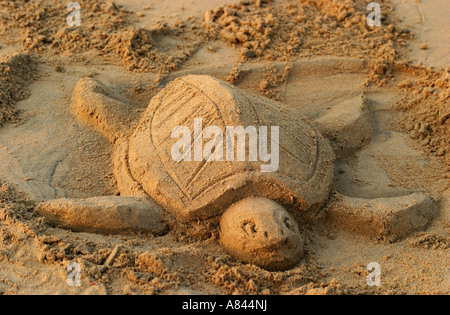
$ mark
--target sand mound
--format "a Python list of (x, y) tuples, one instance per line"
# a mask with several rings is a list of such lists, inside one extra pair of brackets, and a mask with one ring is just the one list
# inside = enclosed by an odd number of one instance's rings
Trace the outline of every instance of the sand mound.
[(22, 100), (27, 97), (29, 92), (27, 88), (35, 75), (35, 64), (28, 55), (17, 53), (0, 56), (0, 127), (6, 121), (16, 121), (18, 112), (14, 107), (14, 105), (17, 101)]
[[(4, 210), (12, 210), (17, 213), (28, 210), (35, 205), (33, 202), (29, 200), (29, 196), (16, 190), (15, 188), (7, 184), (0, 180), (0, 208)], [(4, 211), (3, 214), (2, 220), (4, 220), (8, 211)]]
[(398, 121), (396, 128), (410, 133), (411, 137), (419, 141), (421, 145), (425, 147), (429, 153), (444, 159), (448, 167), (448, 171), (450, 175), (450, 72), (450, 68), (445, 71), (432, 70), (425, 67), (418, 67), (403, 65), (398, 69), (404, 72), (413, 75), (413, 79), (401, 81), (397, 87), (406, 93), (392, 106), (396, 109), (405, 112), (405, 116)]
[[(386, 77), (390, 77), (392, 64), (399, 55), (399, 49), (412, 34), (396, 29), (389, 18), (392, 8), (388, 0), (379, 1), (384, 9), (384, 24), (389, 27), (377, 28), (368, 27), (365, 20), (367, 12), (365, 2), (340, 0), (326, 1), (279, 1), (263, 0), (242, 1), (237, 4), (225, 5), (205, 13), (202, 25), (193, 17), (167, 25), (157, 24), (148, 29), (131, 27), (135, 18), (132, 13), (111, 2), (92, 0), (79, 0), (80, 5), (83, 9), (83, 21), (81, 26), (76, 28), (68, 27), (66, 23), (67, 11), (60, 1), (53, 0), (42, 3), (22, 1), (0, 3), (0, 12), (4, 12), (4, 19), (0, 20), (0, 34), (8, 32), (7, 42), (21, 45), (25, 48), (35, 52), (74, 56), (75, 53), (86, 53), (91, 52), (103, 56), (110, 62), (118, 63), (132, 70), (166, 73), (175, 70), (188, 59), (200, 47), (216, 39), (220, 39), (239, 48), (242, 61), (258, 58), (269, 60), (288, 61), (301, 57), (308, 57), (322, 55), (346, 56), (370, 60), (371, 77), (367, 81), (383, 84)], [(16, 13), (19, 6), (21, 13)]]
[(371, 60), (369, 66), (371, 70), (371, 75), (368, 81), (383, 84), (386, 76), (390, 76), (392, 65), (399, 53), (398, 49), (404, 44), (403, 39), (409, 38), (410, 34), (397, 30), (389, 19), (389, 14), (392, 9), (388, 1), (379, 1), (384, 9), (384, 24), (390, 27), (372, 28), (367, 26), (366, 19), (367, 14), (365, 2), (336, 0), (328, 1), (276, 1), (263, 1), (242, 1), (237, 4), (225, 5), (205, 13), (204, 18), (204, 27), (213, 38), (218, 38), (234, 46), (240, 47), (240, 55), (243, 60), (258, 58), (281, 61), (288, 61), (300, 57), (306, 57), (328, 55), (354, 57)]
[[(191, 38), (190, 43), (182, 42), (180, 37), (184, 32), (185, 25), (178, 23), (171, 25), (157, 25), (150, 29), (134, 28), (130, 26), (133, 15), (112, 2), (93, 0), (82, 0), (78, 1), (82, 9), (82, 22), (80, 27), (69, 27), (66, 22), (68, 12), (61, 1), (52, 0), (44, 2), (17, 1), (4, 3), (0, 1), (0, 13), (4, 12), (0, 21), (0, 33), (8, 44), (19, 44), (30, 51), (55, 55), (63, 55), (83, 59), (83, 54), (92, 53), (103, 56), (111, 62), (120, 64), (131, 70), (150, 71), (166, 73), (174, 70), (190, 56), (197, 46), (195, 39)], [(165, 39), (164, 46), (158, 43), (161, 38)], [(18, 14), (18, 7), (22, 8)]]
[[(175, 70), (189, 58), (195, 50), (198, 43), (194, 40), (190, 43), (186, 43), (176, 39), (181, 30), (174, 28), (170, 28), (166, 26), (160, 26), (150, 30), (144, 29), (128, 30), (111, 35), (107, 45), (102, 51), (113, 52), (121, 58), (124, 65), (130, 70), (149, 71), (167, 73)], [(162, 37), (169, 38), (165, 41), (166, 46), (158, 45), (158, 39)]]

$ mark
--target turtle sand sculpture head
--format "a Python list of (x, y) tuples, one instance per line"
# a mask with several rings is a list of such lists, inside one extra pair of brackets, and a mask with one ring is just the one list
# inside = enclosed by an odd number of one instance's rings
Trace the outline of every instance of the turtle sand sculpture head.
[[(367, 211), (367, 204), (375, 207), (381, 202), (376, 200), (366, 201), (331, 194), (333, 185), (335, 153), (347, 146), (341, 143), (337, 146), (341, 127), (326, 126), (327, 116), (316, 120), (324, 134), (333, 135), (333, 145), (306, 119), (285, 105), (247, 92), (209, 76), (188, 75), (174, 80), (152, 99), (147, 109), (136, 123), (132, 118), (133, 111), (126, 98), (93, 79), (83, 79), (77, 84), (74, 94), (74, 106), (77, 117), (102, 133), (114, 144), (113, 167), (120, 196), (98, 197), (87, 199), (63, 199), (44, 202), (38, 206), (38, 212), (61, 226), (75, 230), (105, 233), (119, 233), (125, 231), (148, 232), (158, 235), (167, 231), (173, 220), (187, 224), (201, 224), (220, 231), (220, 242), (233, 257), (269, 270), (285, 270), (297, 264), (304, 255), (304, 237), (299, 226), (302, 216), (316, 214), (333, 196), (334, 209), (340, 209), (352, 219), (352, 214)], [(279, 165), (275, 172), (261, 172), (266, 162), (259, 159), (240, 161), (221, 159), (173, 159), (173, 146), (180, 141), (180, 126), (192, 127), (200, 117), (204, 127), (213, 126), (224, 131), (230, 126), (257, 127), (277, 126), (280, 132), (276, 144), (279, 151)], [(213, 134), (194, 133), (188, 137), (194, 140), (183, 148), (190, 153), (200, 137), (203, 147), (213, 138)], [(400, 213), (408, 206), (400, 201), (395, 204), (394, 213)], [(410, 205), (429, 201), (426, 197), (416, 195)], [(353, 123), (368, 123), (359, 117)], [(386, 229), (386, 218), (382, 218), (382, 229)], [(364, 142), (364, 135), (353, 135), (362, 138), (356, 141)], [(393, 234), (394, 227), (386, 232)]]

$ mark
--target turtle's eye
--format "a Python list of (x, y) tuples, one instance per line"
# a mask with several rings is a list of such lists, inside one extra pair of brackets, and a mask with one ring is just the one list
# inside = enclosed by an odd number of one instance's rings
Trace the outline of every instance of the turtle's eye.
[(256, 230), (256, 225), (251, 222), (245, 221), (247, 222), (243, 222), (242, 227), (242, 229), (247, 235), (251, 236), (255, 235), (257, 231)]
[(288, 217), (287, 216), (284, 220), (284, 222), (287, 228), (290, 230), (295, 232), (294, 226), (293, 225)]

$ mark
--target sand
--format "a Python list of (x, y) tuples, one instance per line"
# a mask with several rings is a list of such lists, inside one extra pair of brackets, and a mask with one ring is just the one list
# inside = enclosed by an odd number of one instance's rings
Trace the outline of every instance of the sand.
[[(449, 198), (449, 95), (447, 30), (448, 18), (441, 13), (448, 9), (447, 1), (380, 1), (385, 11), (382, 28), (372, 29), (364, 24), (365, 1), (243, 1), (197, 1), (144, 1), (118, 1), (113, 5), (99, 1), (79, 1), (85, 15), (81, 28), (69, 28), (65, 23), (67, 12), (61, 1), (0, 1), (0, 125), (0, 294), (449, 294), (448, 258)], [(35, 211), (38, 202), (64, 198), (90, 198), (119, 195), (112, 164), (115, 148), (101, 133), (76, 118), (72, 96), (81, 78), (91, 77), (106, 85), (132, 104), (136, 117), (145, 111), (151, 98), (174, 79), (190, 74), (211, 75), (244, 89), (284, 103), (297, 113), (313, 121), (339, 114), (347, 102), (365, 95), (372, 125), (372, 133), (355, 120), (361, 146), (341, 155), (336, 163), (334, 191), (353, 198), (390, 198), (420, 192), (429, 195), (437, 205), (440, 214), (424, 229), (393, 243), (374, 234), (352, 232), (337, 221), (323, 219), (300, 227), (305, 233), (305, 257), (289, 271), (271, 272), (232, 258), (219, 243), (218, 228), (200, 223), (188, 231), (174, 227), (163, 236), (135, 233), (122, 235), (76, 232), (58, 227)], [(74, 260), (81, 265), (82, 287), (66, 286), (66, 266)], [(382, 287), (367, 287), (367, 264), (378, 261), (382, 268)]]
[(35, 65), (27, 54), (14, 53), (1, 55), (0, 64), (0, 71), (1, 75), (0, 84), (0, 127), (6, 121), (12, 122), (17, 121), (18, 111), (14, 106), (16, 102), (27, 97), (29, 92), (28, 87), (35, 74)]

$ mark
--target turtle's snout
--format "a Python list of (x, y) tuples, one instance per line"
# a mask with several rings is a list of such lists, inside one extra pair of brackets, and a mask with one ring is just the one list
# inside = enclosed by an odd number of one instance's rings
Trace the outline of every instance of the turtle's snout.
[(227, 251), (233, 256), (248, 263), (252, 263), (266, 269), (273, 270), (277, 270), (288, 269), (297, 263), (302, 258), (304, 251), (304, 240), (297, 223), (293, 217), (282, 207), (277, 203), (267, 198), (255, 197), (250, 197), (239, 202), (228, 209), (223, 215), (220, 223), (221, 237), (221, 242)]

